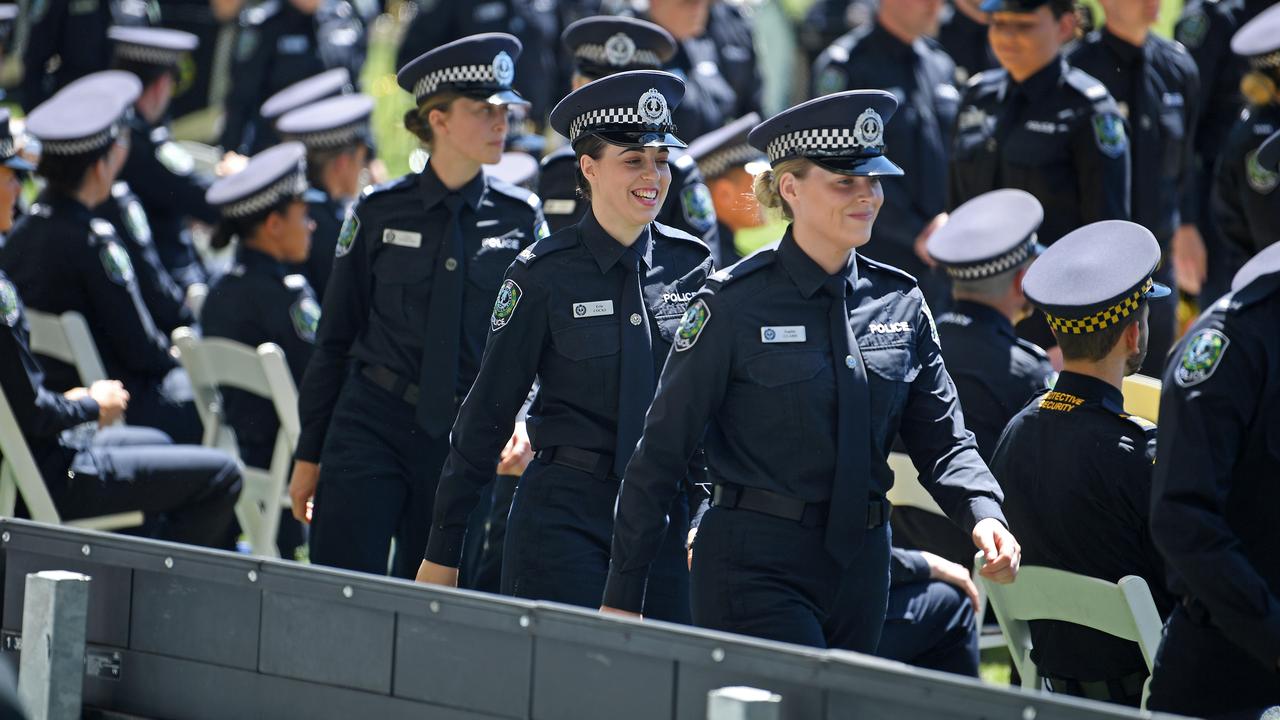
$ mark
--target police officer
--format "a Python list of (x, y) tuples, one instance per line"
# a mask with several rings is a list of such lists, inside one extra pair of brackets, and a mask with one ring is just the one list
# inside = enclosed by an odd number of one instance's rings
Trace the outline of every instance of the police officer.
[(676, 53), (663, 69), (673, 73), (686, 82), (686, 95), (673, 118), (685, 141), (691, 141), (722, 126), (735, 117), (734, 113), (741, 101), (734, 87), (722, 72), (720, 66), (722, 58), (717, 38), (708, 32), (711, 0), (650, 0), (646, 12), (640, 14), (641, 18), (655, 23), (671, 34), (676, 42)]
[[(273, 343), (282, 348), (295, 384), (300, 384), (313, 351), (321, 308), (305, 277), (292, 271), (307, 259), (314, 225), (303, 197), (307, 190), (305, 148), (297, 143), (287, 143), (256, 154), (242, 171), (214, 182), (208, 193), (208, 201), (219, 208), (223, 216), (211, 244), (218, 249), (236, 238), (236, 264), (212, 284), (202, 310), (204, 336), (230, 339), (255, 348), (264, 343)], [(271, 401), (234, 388), (223, 388), (222, 393), (227, 421), (235, 432), (242, 460), (250, 467), (270, 468), (279, 429), (277, 412)], [(291, 516), (281, 524), (278, 541), (282, 558), (293, 558), (302, 541), (301, 527)]]
[(928, 304), (939, 311), (951, 305), (947, 276), (932, 267), (922, 244), (942, 220), (941, 214), (946, 208), (946, 171), (960, 93), (954, 86), (955, 64), (939, 44), (927, 35), (936, 27), (941, 2), (910, 0), (882, 0), (874, 21), (839, 38), (814, 62), (812, 96), (817, 96), (854, 88), (877, 88), (892, 92), (902, 108), (895, 122), (886, 128), (886, 143), (894, 148), (896, 161), (905, 168), (905, 176), (884, 178), (881, 183), (886, 199), (876, 227), (876, 243), (865, 251), (867, 256), (908, 272), (916, 278)]
[(978, 678), (979, 664), (978, 630), (974, 619), (979, 600), (977, 590), (967, 567), (927, 552), (894, 547), (890, 559), (890, 589), (885, 622), (875, 655), (924, 668)]
[(714, 493), (694, 543), (691, 583), (694, 622), (700, 626), (815, 646), (874, 651), (886, 616), (890, 555), (885, 494), (893, 480), (886, 460), (893, 438), (901, 433), (917, 467), (933, 469), (922, 480), (989, 559), (991, 578), (1011, 580), (1018, 566), (1017, 542), (1001, 523), (1000, 490), (979, 457), (943, 365), (931, 316), (911, 276), (863, 257), (854, 249), (867, 242), (883, 197), (876, 178), (902, 171), (884, 156), (884, 124), (897, 107), (892, 95), (881, 91), (847, 91), (800, 104), (759, 125), (749, 136), (752, 145), (769, 153), (772, 169), (756, 177), (757, 196), (765, 207), (780, 207), (793, 222), (779, 244), (714, 275), (690, 304), (680, 324), (639, 444), (620, 492), (610, 573), (603, 603), (609, 610), (640, 612), (650, 566), (662, 542), (665, 514), (691, 456), (704, 437)]
[[(1060, 239), (1032, 264), (1023, 282), (1027, 297), (1046, 314), (1064, 355), (1065, 367), (1051, 391), (1045, 391), (1010, 420), (992, 458), (991, 469), (1005, 492), (1004, 510), (1023, 547), (1025, 562), (1116, 582), (1128, 574), (1144, 577), (1162, 617), (1171, 612), (1175, 599), (1164, 590), (1164, 566), (1150, 540), (1148, 514), (1156, 436), (1154, 423), (1124, 413), (1122, 379), (1140, 369), (1147, 350), (1149, 302), (1169, 295), (1170, 289), (1154, 280), (1162, 249), (1149, 230), (1128, 221), (1106, 221), (1088, 225)], [(1138, 707), (1148, 672), (1141, 653), (1135, 643), (1064, 622), (1032, 621), (1033, 660), (1054, 691)]]
[[(70, 0), (48, 0), (28, 3), (29, 13), (25, 20), (25, 37), (17, 42), (23, 49), (22, 105), (28, 112), (75, 79), (108, 68), (112, 55), (107, 30), (112, 25), (145, 26), (153, 23), (158, 16), (158, 3), (153, 0), (134, 2), (123, 0), (96, 0), (89, 2)], [(23, 34), (24, 27), (19, 25), (19, 35)]]
[(956, 83), (960, 86), (967, 84), (968, 80), (979, 73), (998, 67), (998, 63), (991, 49), (988, 37), (988, 16), (980, 10), (980, 0), (950, 0), (943, 9), (939, 19), (937, 40), (956, 64)]
[(754, 35), (755, 16), (747, 12), (740, 3), (710, 2), (705, 34), (714, 41), (718, 54), (717, 69), (734, 91), (736, 102), (726, 113), (726, 119), (743, 117), (749, 113), (761, 113), (764, 86), (759, 68)]
[[(1192, 189), (1193, 139), (1200, 100), (1199, 73), (1194, 61), (1182, 46), (1150, 32), (1150, 26), (1157, 20), (1160, 7), (1158, 0), (1103, 0), (1105, 27), (1089, 34), (1067, 54), (1069, 63), (1106, 84), (1131, 132), (1130, 172), (1132, 220), (1150, 229), (1160, 243), (1164, 255), (1155, 279), (1177, 291), (1176, 266), (1193, 263), (1204, 256), (1203, 240), (1194, 224), (1182, 222), (1180, 207)], [(1177, 302), (1151, 305), (1149, 352), (1142, 372), (1156, 378), (1163, 370), (1164, 360), (1175, 340)]]
[(354, 78), (359, 75), (365, 59), (367, 39), (362, 23), (347, 0), (265, 0), (241, 10), (230, 79), (231, 85), (225, 101), (226, 115), (220, 144), (224, 149), (250, 155), (277, 142), (275, 135), (258, 114), (258, 110), (264, 99), (292, 84), (327, 69), (346, 68)]
[(144, 90), (135, 104), (129, 120), (132, 135), (129, 156), (121, 175), (138, 196), (147, 217), (153, 241), (162, 262), (173, 278), (184, 291), (194, 284), (207, 282), (208, 274), (194, 246), (187, 224), (189, 218), (212, 224), (218, 219), (217, 211), (203, 200), (208, 181), (195, 174), (192, 157), (171, 139), (166, 121), (167, 109), (175, 87), (180, 58), (195, 47), (196, 36), (180, 31), (158, 28), (112, 28), (108, 33), (115, 44), (114, 68), (134, 73), (141, 80)]
[[(1160, 408), (1161, 436), (1154, 475), (1151, 520), (1152, 535), (1168, 566), (1170, 590), (1183, 599), (1170, 616), (1155, 663), (1149, 705), (1150, 709), (1203, 716), (1258, 717), (1263, 709), (1280, 704), (1280, 632), (1280, 561), (1275, 532), (1280, 496), (1273, 469), (1280, 461), (1276, 432), (1280, 425), (1275, 400), (1280, 391), (1280, 244), (1272, 244), (1246, 264), (1233, 281), (1230, 294), (1197, 319), (1171, 358), (1165, 374)], [(1275, 171), (1280, 145), (1276, 140), (1265, 167)]]
[[(575, 90), (593, 80), (626, 70), (658, 69), (675, 54), (676, 44), (670, 34), (655, 24), (633, 18), (600, 16), (582, 19), (567, 27), (562, 35), (562, 42), (573, 55), (575, 69), (572, 84)], [(657, 221), (700, 237), (715, 253), (719, 248), (716, 218), (710, 195), (695, 162), (679, 148), (674, 148), (668, 158), (673, 182)], [(586, 214), (590, 204), (578, 197), (577, 162), (574, 150), (567, 144), (543, 158), (539, 186), (549, 226), (553, 232), (576, 225)]]
[[(1044, 216), (1040, 203), (1026, 191), (1006, 189), (983, 194), (953, 211), (948, 222), (928, 239), (927, 251), (952, 280), (953, 309), (936, 317), (946, 367), (956, 386), (967, 428), (974, 433), (980, 457), (989, 462), (1005, 424), (1035, 395), (1050, 385), (1054, 373), (1045, 351), (1033, 343), (1017, 337), (1013, 326), (1032, 311), (1021, 285), (1028, 267), (1041, 251), (1036, 232)], [(894, 541), (904, 546), (927, 550), (966, 566), (972, 563), (971, 542), (951, 523), (935, 514), (909, 507), (897, 507), (894, 512)]]
[(392, 575), (412, 578), (425, 550), (438, 472), (448, 452), (448, 433), (460, 402), (477, 372), (490, 313), (505, 271), (523, 247), (545, 232), (538, 197), (484, 176), (481, 165), (499, 160), (506, 132), (508, 104), (524, 102), (511, 88), (520, 42), (510, 35), (494, 33), (465, 38), (428, 52), (400, 70), (398, 81), (418, 102), (405, 116), (406, 127), (430, 147), (431, 156), (423, 171), (364, 191), (340, 232), (314, 354), (300, 388), (301, 433), (290, 491), (295, 517), (306, 519), (308, 500), (316, 493), (310, 559), (321, 564), (384, 573), (391, 539), (397, 539)]
[[(1097, 220), (1129, 218), (1129, 145), (1124, 121), (1102, 82), (1067, 64), (1060, 51), (1064, 43), (1072, 37), (1075, 25), (1074, 0), (986, 0), (980, 8), (992, 14), (989, 37), (1002, 67), (973, 77), (964, 92), (957, 121), (950, 174), (949, 204), (954, 207), (985, 192), (1002, 187), (1021, 189), (1033, 194), (1044, 208), (1045, 218), (1039, 234), (1042, 242), (1048, 246), (1071, 230)], [(1020, 334), (1047, 349), (1053, 345), (1053, 336), (1038, 314), (1020, 324)]]
[(755, 174), (767, 169), (767, 156), (747, 143), (747, 134), (761, 121), (757, 113), (751, 113), (689, 144), (688, 155), (696, 161), (699, 171), (706, 180), (715, 211), (720, 261), (717, 265), (728, 266), (756, 249), (739, 243), (738, 231), (761, 226), (765, 222), (760, 207), (751, 190)]
[(354, 92), (350, 71), (342, 66), (324, 71), (297, 81), (274, 93), (264, 101), (259, 109), (259, 113), (265, 124), (269, 125), (274, 137), (278, 120), (287, 113), (309, 104), (333, 97)]
[[(179, 442), (199, 442), (202, 427), (191, 400), (190, 383), (169, 352), (169, 342), (157, 329), (140, 296), (134, 267), (109, 222), (92, 216), (91, 209), (105, 201), (128, 152), (130, 136), (125, 116), (141, 87), (136, 80), (127, 93), (116, 83), (106, 79), (69, 86), (31, 113), (26, 130), (41, 142), (42, 152), (37, 171), (47, 184), (28, 214), (15, 227), (0, 253), (0, 264), (26, 301), (42, 311), (57, 314), (71, 310), (84, 314), (109, 376), (121, 380), (131, 397), (128, 419), (131, 424), (159, 428)], [(50, 376), (53, 388), (79, 385), (74, 369), (59, 363)]]
[[(683, 96), (683, 83), (673, 75), (655, 70), (619, 73), (583, 86), (558, 104), (549, 121), (574, 146), (592, 208), (579, 223), (531, 246), (511, 267), (495, 305), (482, 369), (453, 429), (451, 453), (440, 482), (431, 536), (418, 580), (448, 584), (454, 582), (466, 517), (508, 436), (515, 417), (535, 376), (540, 378), (538, 396), (528, 415), (537, 457), (520, 480), (509, 520), (503, 568), (503, 592), (518, 596), (599, 608), (608, 569), (617, 486), (639, 436), (659, 373), (688, 298), (701, 287), (712, 268), (709, 249), (693, 236), (655, 222), (670, 181), (666, 147), (683, 144), (673, 133), (672, 112)], [(671, 519), (645, 608), (648, 615), (673, 622), (690, 622), (685, 544), (688, 525), (686, 498), (677, 495), (665, 510)]]
[(366, 168), (373, 143), (369, 122), (373, 107), (373, 98), (359, 94), (352, 94), (305, 105), (284, 115), (277, 124), (277, 129), (285, 138), (301, 142), (306, 148), (308, 189), (304, 197), (315, 231), (312, 236), (311, 251), (305, 262), (294, 268), (308, 279), (318, 297), (323, 297), (332, 268), (337, 240), (343, 220), (360, 191), (362, 174)]
[(1190, 294), (1199, 294), (1201, 307), (1207, 307), (1228, 290), (1233, 276), (1245, 259), (1236, 248), (1222, 240), (1211, 210), (1212, 187), (1214, 170), (1229, 132), (1237, 120), (1245, 102), (1240, 90), (1240, 81), (1248, 68), (1245, 59), (1231, 53), (1230, 39), (1242, 25), (1273, 4), (1273, 0), (1189, 0), (1176, 27), (1175, 36), (1188, 50), (1198, 66), (1202, 89), (1194, 142), (1194, 191), (1183, 201), (1182, 221), (1198, 225), (1206, 251), (1206, 257), (1196, 259), (1185, 268), (1179, 268), (1179, 282)]
[(1232, 39), (1231, 48), (1236, 55), (1247, 58), (1250, 68), (1241, 85), (1248, 101), (1247, 111), (1242, 113), (1228, 135), (1215, 173), (1213, 189), (1213, 212), (1223, 241), (1236, 249), (1242, 257), (1248, 258), (1280, 238), (1280, 208), (1273, 194), (1280, 181), (1280, 175), (1272, 168), (1264, 167), (1258, 160), (1258, 148), (1280, 123), (1280, 49), (1280, 6), (1273, 6), (1244, 25)]
[(21, 155), (17, 140), (12, 133), (10, 125), (10, 115), (8, 109), (0, 109), (0, 249), (5, 245), (5, 237), (10, 231), (18, 214), (16, 205), (21, 193), (23, 182), (35, 168), (28, 160)]

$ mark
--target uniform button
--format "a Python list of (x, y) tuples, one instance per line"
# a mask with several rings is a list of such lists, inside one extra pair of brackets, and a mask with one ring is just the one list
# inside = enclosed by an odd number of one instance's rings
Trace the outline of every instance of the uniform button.
[(992, 152), (996, 151), (997, 147), (997, 141), (994, 139), (988, 139), (986, 143), (986, 149), (988, 152)]
[(641, 315), (637, 313), (633, 313), (629, 318), (632, 325), (637, 326), (641, 324), (642, 320)]
[(852, 369), (856, 367), (857, 363), (856, 359), (851, 355), (847, 355), (845, 359), (845, 363), (848, 368)]
[(452, 258), (448, 258), (445, 263), (445, 269), (448, 271), (454, 271), (458, 268), (458, 263), (456, 259)]
[(1143, 115), (1140, 121), (1140, 125), (1143, 130), (1149, 130), (1152, 124), (1149, 116)]

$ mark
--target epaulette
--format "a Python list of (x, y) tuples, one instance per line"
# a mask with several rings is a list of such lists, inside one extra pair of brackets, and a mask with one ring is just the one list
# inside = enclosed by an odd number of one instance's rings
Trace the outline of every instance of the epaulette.
[(1015, 341), (1017, 345), (1039, 359), (1048, 360), (1049, 358), (1047, 353), (1042, 347), (1035, 343), (1016, 336)]
[(552, 253), (572, 247), (578, 244), (577, 230), (576, 226), (570, 226), (537, 241), (528, 246), (516, 256), (516, 261), (526, 266), (530, 266), (536, 261)]
[(1083, 95), (1090, 101), (1096, 104), (1110, 97), (1105, 85), (1094, 77), (1083, 71), (1076, 68), (1069, 68), (1065, 78), (1068, 84)]
[(38, 202), (32, 204), (28, 209), (28, 214), (34, 216), (48, 219), (52, 217), (52, 207), (46, 203)]
[(856, 258), (867, 266), (871, 268), (897, 277), (908, 282), (913, 286), (918, 285), (918, 281), (913, 275), (893, 266), (876, 261), (866, 257), (859, 253)]
[(109, 221), (99, 218), (92, 218), (90, 221), (90, 229), (93, 234), (102, 238), (112, 238), (116, 237), (116, 231), (114, 227)]
[(776, 257), (776, 245), (770, 245), (762, 248), (731, 266), (717, 271), (708, 277), (707, 284), (714, 289), (718, 289), (768, 266), (772, 265)]
[(328, 199), (328, 195), (324, 192), (315, 188), (307, 188), (304, 192), (302, 198), (304, 202), (319, 204), (325, 203)]
[(1275, 294), (1280, 291), (1280, 271), (1253, 280), (1243, 288), (1230, 294), (1231, 302), (1228, 310), (1234, 312), (1255, 304)]
[(687, 241), (696, 244), (709, 253), (710, 249), (706, 245), (701, 239), (681, 229), (666, 225), (653, 220), (652, 224), (662, 236), (672, 239)]
[(537, 194), (530, 191), (522, 187), (511, 184), (496, 178), (486, 177), (487, 187), (492, 190), (524, 204), (536, 210), (540, 208), (541, 201)]
[(283, 283), (285, 287), (291, 290), (299, 290), (307, 286), (307, 279), (301, 274), (294, 273), (287, 275), (283, 278)]
[(974, 87), (978, 85), (999, 80), (1002, 76), (1008, 74), (1001, 68), (996, 68), (977, 73), (971, 76), (967, 82), (965, 87)]
[(696, 164), (694, 159), (689, 153), (681, 153), (676, 159), (673, 166), (681, 170), (687, 170), (690, 166)]
[(383, 183), (366, 186), (360, 195), (365, 198), (378, 194), (403, 190), (411, 188), (417, 183), (417, 175), (411, 173)]
[(281, 8), (281, 4), (280, 0), (268, 0), (244, 9), (240, 15), (240, 21), (242, 25), (247, 26), (261, 25), (268, 19), (277, 14)]

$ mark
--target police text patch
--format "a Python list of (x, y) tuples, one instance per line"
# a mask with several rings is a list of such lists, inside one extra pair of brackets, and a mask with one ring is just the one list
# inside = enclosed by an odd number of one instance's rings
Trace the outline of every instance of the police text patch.
[(514, 280), (507, 279), (501, 287), (498, 293), (491, 319), (491, 331), (498, 331), (505, 327), (510, 321), (515, 311), (522, 294), (522, 290)]
[(1190, 387), (1209, 379), (1215, 372), (1230, 343), (1229, 339), (1217, 329), (1206, 329), (1199, 332), (1187, 342), (1175, 373), (1175, 380), (1179, 386)]
[(688, 306), (677, 329), (673, 344), (675, 351), (682, 352), (693, 347), (709, 320), (711, 315), (710, 311), (704, 300), (698, 299)]

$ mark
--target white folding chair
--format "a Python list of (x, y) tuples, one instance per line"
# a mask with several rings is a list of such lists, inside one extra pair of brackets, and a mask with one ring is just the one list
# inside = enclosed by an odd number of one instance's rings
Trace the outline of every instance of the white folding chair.
[(192, 314), (196, 319), (200, 318), (205, 300), (208, 294), (208, 286), (202, 283), (194, 283), (187, 288), (185, 296), (185, 304), (191, 310)]
[[(286, 492), (294, 451), (300, 431), (297, 409), (297, 391), (281, 348), (273, 343), (264, 343), (255, 350), (244, 344), (220, 338), (199, 338), (189, 327), (175, 329), (172, 339), (180, 354), (180, 361), (190, 378), (196, 405), (204, 426), (203, 445), (230, 453), (240, 461), (245, 483), (235, 510), (242, 529), (248, 537), (254, 555), (279, 557), (276, 541), (282, 509), (291, 507)], [(221, 392), (222, 387), (239, 389), (273, 401), (280, 424), (269, 468), (244, 466), (234, 431), (225, 420)]]
[(33, 352), (75, 366), (80, 377), (81, 384), (87, 387), (94, 382), (107, 378), (106, 371), (85, 318), (78, 312), (70, 311), (55, 315), (27, 308), (25, 312), (30, 326), (30, 347)]
[(0, 516), (13, 517), (17, 499), (20, 495), (31, 518), (36, 521), (99, 530), (109, 530), (140, 526), (144, 520), (143, 513), (137, 511), (64, 521), (55, 506), (20, 427), (4, 392), (0, 388), (0, 454), (3, 458), (0, 462)]
[(1122, 384), (1122, 391), (1124, 398), (1124, 408), (1127, 413), (1146, 419), (1152, 422), (1158, 422), (1161, 387), (1161, 381), (1144, 375), (1136, 374), (1125, 377)]
[[(1138, 644), (1149, 673), (1153, 668), (1163, 624), (1145, 580), (1137, 575), (1126, 576), (1117, 583), (1046, 567), (1021, 566), (1015, 581), (1009, 584), (998, 584), (977, 575), (985, 562), (982, 553), (975, 555), (975, 578), (984, 587), (1007, 641), (1010, 653), (1025, 688), (1043, 689), (1043, 680), (1031, 658), (1032, 643), (1029, 626), (1030, 620), (1056, 620), (1088, 627)], [(1150, 682), (1150, 677), (1144, 685), (1141, 705), (1145, 710)]]

